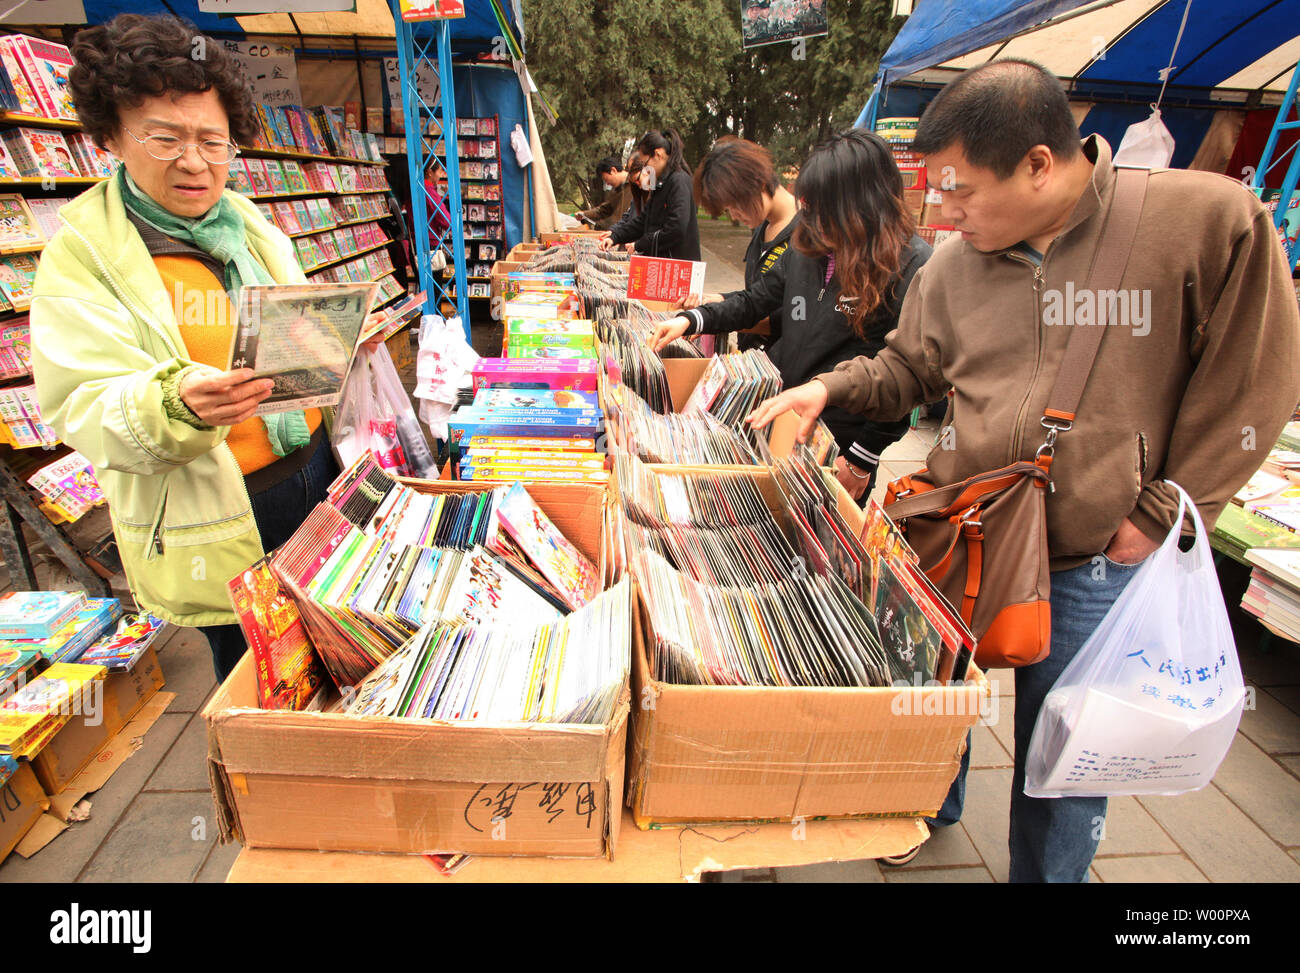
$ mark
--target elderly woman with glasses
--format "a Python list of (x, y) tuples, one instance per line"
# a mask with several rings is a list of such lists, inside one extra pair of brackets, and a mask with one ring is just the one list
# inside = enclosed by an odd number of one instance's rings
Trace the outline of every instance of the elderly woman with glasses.
[(60, 209), (63, 225), (41, 255), (30, 316), (34, 376), (42, 414), (59, 436), (91, 461), (107, 499), (124, 571), (138, 606), (178, 625), (201, 627), (211, 646), (218, 678), (224, 679), (246, 649), (227, 590), (227, 582), (289, 538), (337, 473), (318, 409), (259, 417), (254, 412), (273, 384), (244, 369), (227, 369), (237, 313), (231, 299), (243, 285), (305, 282), (288, 237), (266, 221), (251, 202), (225, 188), (237, 144), (250, 142), (257, 122), (242, 69), (219, 46), (177, 18), (125, 14), (75, 36), (70, 86), (81, 124), (94, 141), (121, 161), (114, 174)]

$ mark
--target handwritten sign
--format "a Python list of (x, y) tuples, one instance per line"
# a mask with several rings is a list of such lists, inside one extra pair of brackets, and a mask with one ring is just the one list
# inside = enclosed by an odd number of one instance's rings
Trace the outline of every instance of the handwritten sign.
[(587, 829), (591, 829), (596, 810), (596, 795), (591, 782), (528, 783), (482, 784), (474, 793), (464, 808), (463, 817), (466, 824), (476, 832), (485, 833), (492, 831), (494, 826), (526, 811), (543, 815), (548, 825), (564, 822), (575, 821)]
[(248, 40), (240, 41), (221, 41), (225, 50), (239, 61), (243, 67), (253, 91), (253, 101), (275, 106), (302, 105), (302, 100), (294, 52), (288, 47)]
[(355, 0), (198, 0), (198, 8), (200, 12), (218, 14), (255, 14), (311, 12), (356, 12)]
[[(440, 106), (440, 80), (436, 69), (428, 62), (417, 65), (415, 73), (416, 77), (416, 89), (428, 108), (433, 111), (438, 111)], [(383, 63), (386, 84), (393, 106), (404, 105), (399, 63), (397, 58), (385, 58)]]

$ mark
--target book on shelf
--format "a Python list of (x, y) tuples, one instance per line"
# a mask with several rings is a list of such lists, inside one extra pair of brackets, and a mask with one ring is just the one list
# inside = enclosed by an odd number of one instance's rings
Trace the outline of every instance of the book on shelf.
[(67, 139), (77, 165), (84, 176), (91, 178), (108, 178), (113, 172), (114, 161), (108, 153), (96, 146), (90, 136), (83, 132), (68, 133)]
[(31, 305), (34, 280), (37, 269), (37, 260), (35, 254), (10, 254), (0, 256), (0, 292), (15, 311), (26, 311)]
[(255, 158), (244, 159), (244, 166), (253, 188), (253, 194), (257, 196), (267, 196), (272, 194), (271, 183), (263, 160)]
[(8, 40), (15, 56), (24, 73), (40, 109), (39, 114), (49, 118), (76, 121), (77, 115), (72, 101), (68, 73), (74, 63), (71, 54), (65, 45), (23, 35), (12, 35)]
[(0, 65), (14, 93), (13, 103), (17, 106), (12, 109), (16, 113), (39, 117), (44, 113), (36, 95), (27, 79), (15, 50), (16, 35), (0, 36)]
[(0, 250), (10, 250), (18, 248), (43, 245), (46, 241), (47, 237), (27, 200), (19, 194), (7, 193), (0, 195)]
[(268, 159), (262, 161), (272, 195), (284, 195), (289, 192), (281, 164), (278, 160)]
[(76, 165), (70, 146), (61, 132), (24, 127), (5, 129), (2, 136), (13, 160), (25, 178), (81, 178), (82, 174)]

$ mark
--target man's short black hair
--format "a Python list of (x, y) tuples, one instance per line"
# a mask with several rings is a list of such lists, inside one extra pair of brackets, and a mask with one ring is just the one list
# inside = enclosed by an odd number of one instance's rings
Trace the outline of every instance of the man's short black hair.
[(1001, 179), (1007, 179), (1032, 146), (1043, 144), (1064, 160), (1072, 158), (1080, 151), (1080, 135), (1069, 105), (1068, 96), (1057, 78), (1041, 66), (1025, 60), (1007, 59), (988, 63), (969, 70), (943, 88), (926, 109), (918, 124), (912, 148), (922, 155), (939, 152), (957, 144), (971, 164), (993, 171)]
[(621, 170), (623, 165), (614, 157), (604, 157), (596, 164), (596, 172), (598, 177), (606, 173)]

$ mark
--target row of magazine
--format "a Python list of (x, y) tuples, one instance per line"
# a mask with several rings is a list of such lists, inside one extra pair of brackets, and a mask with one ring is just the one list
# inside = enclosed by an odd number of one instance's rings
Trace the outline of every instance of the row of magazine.
[[(556, 695), (550, 707), (529, 696), (546, 719), (576, 715), (559, 685), (585, 686), (592, 673), (583, 652), (608, 653), (612, 644), (627, 643), (627, 608), (614, 614), (623, 621), (619, 638), (589, 641), (587, 624), (606, 625), (612, 598), (570, 623), (566, 619), (601, 597), (601, 570), (558, 530), (521, 484), (473, 493), (426, 494), (398, 483), (366, 453), (341, 475), (294, 536), (274, 554), (230, 582), (232, 598), (257, 662), (262, 706), (300, 709), (313, 704), (328, 676), (337, 688), (371, 686), (347, 695), (370, 712), (378, 705), (389, 715), (425, 715), (442, 696), (422, 691), (416, 713), (409, 698), (399, 712), (377, 702), (384, 679), (397, 679), (404, 688), (415, 667), (423, 668), (454, 634), (453, 658), (495, 658), (504, 643), (492, 630), (509, 631), (511, 646), (526, 638), (537, 638), (544, 652), (564, 644), (572, 633), (579, 641), (550, 660), (565, 675), (542, 680)], [(613, 661), (619, 687), (626, 673), (627, 651)], [(605, 700), (612, 690), (600, 676), (598, 697)], [(583, 689), (574, 698), (588, 699), (592, 694)], [(509, 719), (527, 719), (520, 708)], [(478, 631), (458, 632), (465, 625)]]
[(254, 197), (278, 196), (316, 192), (325, 193), (344, 193), (387, 189), (387, 183), (381, 168), (372, 166), (270, 159), (250, 158), (236, 158), (229, 166), (228, 187), (244, 195)]

